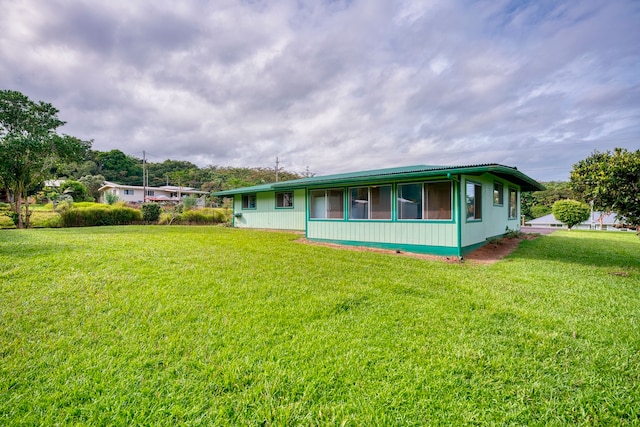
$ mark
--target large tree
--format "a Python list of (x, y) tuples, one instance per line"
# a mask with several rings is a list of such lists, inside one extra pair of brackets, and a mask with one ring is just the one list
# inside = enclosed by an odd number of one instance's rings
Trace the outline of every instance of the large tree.
[[(55, 168), (61, 163), (80, 160), (91, 144), (71, 136), (58, 134), (57, 129), (65, 123), (58, 118), (58, 110), (48, 103), (33, 101), (18, 91), (0, 90), (0, 185), (8, 189), (13, 197), (13, 211), (18, 228), (28, 227), (30, 214), (27, 196), (30, 190), (53, 176)], [(24, 214), (22, 207), (26, 199)]]
[(570, 177), (571, 188), (584, 202), (593, 203), (593, 209), (604, 211), (616, 212), (619, 218), (640, 230), (640, 150), (631, 151), (621, 148), (616, 148), (613, 153), (608, 151), (603, 153), (596, 151), (587, 158), (574, 165)]

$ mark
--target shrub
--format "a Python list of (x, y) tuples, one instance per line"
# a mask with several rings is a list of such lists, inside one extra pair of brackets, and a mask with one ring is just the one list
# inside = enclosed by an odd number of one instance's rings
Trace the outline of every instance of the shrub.
[(155, 222), (159, 219), (161, 212), (161, 206), (156, 203), (146, 203), (142, 205), (142, 217), (145, 222)]
[(197, 206), (198, 200), (197, 196), (191, 195), (187, 196), (182, 199), (183, 210), (185, 211), (189, 211), (193, 209)]
[(225, 222), (225, 218), (224, 213), (218, 209), (206, 208), (200, 209), (187, 211), (182, 214), (182, 218), (185, 222), (189, 223), (200, 224), (215, 224)]
[(62, 227), (62, 220), (61, 216), (58, 212), (44, 211), (33, 211), (30, 223), (33, 228), (57, 228)]
[(160, 217), (159, 223), (164, 225), (179, 224), (196, 224), (200, 225), (225, 223), (230, 220), (225, 209), (213, 208), (202, 208), (193, 210), (185, 211), (181, 213), (175, 211), (173, 212), (165, 212)]
[(119, 197), (117, 196), (118, 195), (108, 191), (104, 193), (104, 201), (109, 205), (114, 205), (117, 201), (118, 203)]
[(574, 200), (566, 199), (568, 200), (560, 200), (555, 202), (552, 208), (553, 216), (559, 221), (567, 225), (569, 229), (578, 224), (588, 219), (590, 214), (590, 207), (585, 203)]
[(170, 211), (172, 212), (165, 212), (161, 213), (159, 220), (159, 224), (164, 225), (170, 225), (174, 223), (181, 223), (181, 214), (174, 211)]
[(101, 204), (95, 204), (95, 205), (87, 207), (61, 209), (60, 214), (62, 218), (62, 223), (64, 227), (98, 226), (110, 225), (127, 225), (142, 220), (142, 214), (140, 210), (135, 209), (123, 206), (113, 206)]

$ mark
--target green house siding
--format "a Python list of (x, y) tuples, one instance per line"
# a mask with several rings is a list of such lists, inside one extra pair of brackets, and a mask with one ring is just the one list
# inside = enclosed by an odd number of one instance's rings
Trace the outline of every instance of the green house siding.
[[(515, 168), (496, 164), (464, 166), (432, 166), (420, 165), (304, 178), (295, 180), (222, 191), (214, 194), (221, 197), (234, 196), (234, 226), (239, 227), (305, 230), (307, 238), (312, 240), (436, 254), (462, 256), (494, 237), (504, 235), (507, 230), (520, 230), (520, 192), (540, 190), (545, 188)], [(422, 207), (424, 215), (417, 215), (415, 210), (399, 209), (397, 203), (417, 205), (416, 188), (413, 183), (428, 183), (429, 187), (423, 187)], [(447, 209), (437, 209), (443, 198), (441, 182), (452, 182), (451, 215), (448, 220)], [(277, 192), (294, 192), (294, 208), (275, 208)], [(516, 210), (510, 213), (509, 189), (516, 189)], [(467, 183), (474, 183), (470, 191), (475, 195), (467, 206)], [(435, 204), (425, 209), (427, 197), (433, 197)], [(342, 191), (343, 204), (335, 191)], [(391, 206), (384, 200), (391, 195)], [(369, 207), (363, 211), (362, 206), (368, 203)], [(499, 192), (494, 202), (494, 190)], [(399, 184), (408, 184), (400, 188)], [(310, 212), (312, 203), (314, 212)]]
[[(505, 234), (507, 230), (520, 230), (520, 224), (519, 218), (509, 219), (509, 213), (508, 192), (510, 187), (518, 190), (518, 213), (519, 211), (519, 205), (520, 187), (495, 177), (489, 174), (485, 174), (480, 176), (463, 176), (462, 181), (461, 204), (465, 209), (466, 205), (466, 185), (468, 181), (482, 186), (482, 218), (479, 220), (467, 220), (466, 215), (463, 215), (461, 224), (462, 244), (463, 248), (485, 242), (487, 240)], [(503, 184), (504, 198), (504, 203), (501, 205), (495, 205), (493, 199), (494, 185), (495, 181)]]
[(352, 242), (372, 242), (403, 245), (438, 246), (457, 247), (456, 231), (457, 225), (451, 222), (444, 223), (408, 222), (392, 222), (317, 221), (312, 220), (307, 223), (307, 238), (311, 239)]
[(255, 209), (243, 209), (242, 204), (242, 194), (238, 194), (234, 196), (234, 226), (241, 228), (259, 228), (303, 231), (305, 227), (305, 191), (301, 189), (294, 191), (293, 208), (276, 208), (276, 196), (274, 191), (256, 193), (256, 205)]

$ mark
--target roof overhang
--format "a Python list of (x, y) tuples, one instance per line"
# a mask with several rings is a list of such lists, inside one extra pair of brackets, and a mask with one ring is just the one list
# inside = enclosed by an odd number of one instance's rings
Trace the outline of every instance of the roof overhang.
[(461, 175), (476, 175), (491, 174), (499, 178), (520, 186), (521, 191), (536, 191), (545, 190), (544, 186), (516, 169), (517, 168), (496, 164), (482, 164), (484, 165), (461, 166), (429, 166), (423, 165), (356, 172), (307, 178), (228, 190), (214, 193), (214, 196), (229, 196), (237, 194), (255, 193), (260, 192), (290, 190), (302, 188), (312, 188), (324, 186), (335, 186), (403, 180), (424, 179), (442, 177), (449, 179)]

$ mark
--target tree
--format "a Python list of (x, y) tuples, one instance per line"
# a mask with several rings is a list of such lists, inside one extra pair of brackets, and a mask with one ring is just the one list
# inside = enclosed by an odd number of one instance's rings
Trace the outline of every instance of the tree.
[(107, 181), (111, 181), (127, 185), (142, 185), (142, 166), (139, 159), (127, 155), (119, 150), (115, 149), (108, 152), (99, 152), (96, 157), (100, 170), (100, 174), (104, 176)]
[(588, 220), (590, 213), (590, 207), (585, 203), (574, 200), (561, 200), (555, 202), (552, 209), (553, 214), (556, 219), (567, 225), (569, 229), (576, 225)]
[(61, 193), (70, 196), (73, 200), (78, 202), (87, 201), (91, 198), (88, 193), (86, 186), (80, 182), (72, 180), (65, 180), (60, 186)]
[(100, 194), (99, 190), (104, 184), (105, 178), (101, 175), (87, 175), (80, 178), (78, 182), (82, 183), (86, 188), (89, 196), (94, 200), (92, 201), (98, 201)]
[[(28, 227), (30, 214), (29, 210), (28, 195), (34, 186), (42, 184), (45, 180), (53, 177), (53, 172), (59, 164), (81, 159), (86, 151), (90, 147), (90, 143), (71, 136), (58, 134), (56, 129), (66, 123), (57, 118), (58, 110), (50, 104), (40, 101), (36, 103), (18, 91), (0, 90), (0, 185), (8, 189), (13, 197), (12, 205), (18, 228)], [(26, 200), (24, 216), (22, 212), (23, 200)]]
[(555, 202), (559, 200), (570, 199), (574, 198), (568, 182), (560, 181), (552, 181), (548, 182), (542, 182), (546, 189), (542, 191), (530, 192), (521, 193), (521, 203), (522, 213), (528, 219), (537, 218), (548, 214), (552, 212), (552, 207)]
[(570, 175), (570, 182), (572, 190), (585, 202), (593, 203), (594, 209), (609, 212), (616, 212), (619, 220), (622, 219), (628, 224), (640, 231), (640, 150), (632, 152), (622, 148), (616, 148), (613, 153), (608, 151), (604, 153), (596, 151), (587, 158), (575, 164)]

